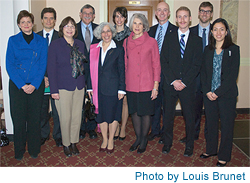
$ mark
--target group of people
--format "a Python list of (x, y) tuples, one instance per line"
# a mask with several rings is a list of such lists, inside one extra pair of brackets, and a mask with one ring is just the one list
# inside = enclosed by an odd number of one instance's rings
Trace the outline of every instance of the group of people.
[[(97, 137), (95, 130), (97, 121), (101, 130), (103, 140), (98, 151), (110, 154), (115, 150), (114, 140), (118, 139), (122, 141), (126, 138), (125, 127), (130, 113), (136, 138), (128, 151), (136, 151), (140, 154), (146, 151), (147, 143), (156, 137), (160, 137), (159, 143), (163, 144), (162, 153), (166, 154), (170, 152), (173, 140), (173, 130), (176, 102), (180, 100), (186, 128), (186, 136), (179, 141), (186, 144), (184, 156), (189, 157), (193, 155), (194, 141), (199, 138), (201, 114), (204, 103), (206, 117), (205, 128), (206, 152), (200, 155), (201, 159), (219, 155), (216, 166), (225, 166), (231, 159), (234, 120), (238, 91), (236, 82), (239, 70), (239, 47), (233, 43), (228, 24), (225, 19), (219, 18), (210, 24), (213, 14), (213, 5), (209, 2), (202, 2), (199, 7), (199, 23), (196, 27), (188, 28), (191, 21), (191, 11), (186, 7), (182, 6), (176, 10), (176, 22), (178, 27), (169, 22), (170, 10), (168, 4), (160, 1), (155, 14), (159, 23), (150, 27), (147, 19), (143, 14), (137, 13), (133, 14), (127, 27), (127, 11), (125, 7), (117, 7), (113, 14), (114, 26), (108, 22), (104, 22), (99, 25), (93, 23), (95, 16), (95, 8), (88, 4), (82, 7), (80, 11), (81, 21), (76, 24), (75, 20), (69, 16), (63, 19), (59, 27), (59, 33), (54, 28), (57, 14), (53, 8), (44, 8), (41, 14), (41, 18), (44, 29), (37, 34), (33, 32), (34, 18), (32, 14), (25, 10), (20, 12), (16, 20), (21, 32), (9, 38), (6, 57), (6, 68), (10, 77), (9, 86), (11, 114), (14, 126), (14, 137), (15, 159), (22, 160), (27, 141), (28, 151), (32, 158), (37, 158), (40, 151), (40, 147), (49, 138), (48, 109), (50, 95), (54, 124), (53, 137), (58, 147), (62, 146), (66, 156), (79, 155), (77, 145), (79, 138), (84, 138), (87, 132), (92, 139)], [(97, 116), (95, 120), (87, 120), (82, 114), (86, 93), (93, 102)], [(218, 126), (219, 118), (221, 125), (221, 140), (218, 152)], [(163, 117), (163, 125), (160, 129), (161, 113)]]

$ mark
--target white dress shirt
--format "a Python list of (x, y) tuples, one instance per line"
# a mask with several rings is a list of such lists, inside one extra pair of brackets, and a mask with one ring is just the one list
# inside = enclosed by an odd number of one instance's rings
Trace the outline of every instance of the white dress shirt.
[(49, 33), (49, 38), (48, 36), (49, 40), (49, 45), (50, 45), (52, 38), (54, 30), (53, 28), (50, 32), (46, 32), (43, 28), (43, 37), (46, 38), (46, 34)]

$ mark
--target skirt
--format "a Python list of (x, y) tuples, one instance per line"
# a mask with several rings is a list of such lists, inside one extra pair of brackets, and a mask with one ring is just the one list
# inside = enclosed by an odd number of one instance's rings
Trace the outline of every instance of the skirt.
[(136, 111), (138, 116), (150, 115), (154, 115), (155, 109), (155, 101), (153, 100), (151, 100), (151, 91), (145, 92), (132, 92), (126, 91), (127, 95), (128, 106), (129, 114), (134, 114)]
[(122, 110), (122, 105), (123, 99), (121, 100), (118, 99), (118, 94), (115, 96), (109, 96), (103, 95), (100, 91), (98, 94), (98, 106), (99, 110), (96, 118), (96, 122), (99, 123), (105, 122), (110, 123), (112, 123), (114, 120), (119, 121), (121, 120)]

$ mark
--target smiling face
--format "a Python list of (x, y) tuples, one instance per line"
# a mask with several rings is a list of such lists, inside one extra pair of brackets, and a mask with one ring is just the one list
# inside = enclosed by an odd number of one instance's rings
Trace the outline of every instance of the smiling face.
[(71, 37), (72, 39), (75, 34), (75, 27), (70, 21), (68, 24), (63, 27), (63, 35), (64, 37), (70, 39)]
[(85, 8), (81, 11), (83, 12), (80, 12), (80, 17), (83, 23), (87, 25), (91, 23), (94, 19), (95, 18), (95, 14), (93, 14), (93, 9), (91, 8)]
[(32, 21), (30, 17), (24, 17), (20, 19), (20, 23), (18, 25), (19, 27), (22, 31), (23, 32), (28, 35), (30, 35), (32, 32), (33, 25)]
[(47, 14), (46, 12), (43, 16), (43, 19), (41, 20), (44, 28), (46, 28), (44, 29), (48, 31), (46, 32), (48, 32), (54, 28), (56, 21), (54, 18), (54, 13), (47, 12)]
[(212, 30), (211, 31), (215, 40), (217, 41), (215, 42), (224, 42), (225, 38), (226, 34), (227, 36), (227, 31), (225, 25), (223, 23), (219, 22), (214, 25)]
[(118, 26), (123, 26), (125, 22), (126, 18), (122, 16), (119, 12), (116, 12), (115, 20), (115, 24)]
[(189, 29), (189, 25), (191, 20), (191, 16), (190, 16), (188, 11), (184, 10), (179, 10), (176, 15), (176, 21), (178, 24), (180, 31), (184, 33), (185, 32)]
[(199, 17), (200, 22), (205, 24), (208, 23), (211, 19), (213, 15), (213, 13), (211, 7), (201, 7), (198, 14), (198, 19)]
[(138, 18), (134, 18), (133, 24), (132, 28), (135, 35), (136, 38), (137, 36), (137, 38), (143, 35), (143, 22)]
[(104, 43), (110, 43), (112, 39), (112, 32), (109, 26), (107, 24), (105, 27), (104, 25), (102, 32), (101, 33), (101, 37)]
[(170, 14), (169, 7), (167, 3), (163, 2), (162, 2), (157, 5), (157, 9), (155, 13), (155, 14), (157, 17), (160, 24), (162, 25), (168, 21), (168, 18)]

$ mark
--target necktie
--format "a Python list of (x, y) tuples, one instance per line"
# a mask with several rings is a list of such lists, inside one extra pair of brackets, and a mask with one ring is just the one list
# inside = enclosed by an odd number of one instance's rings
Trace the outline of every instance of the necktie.
[(51, 34), (47, 33), (46, 34), (46, 38), (48, 46), (49, 44), (49, 35)]
[(157, 37), (157, 41), (159, 50), (159, 54), (161, 51), (162, 43), (161, 45), (162, 41), (162, 27), (163, 29), (162, 25), (160, 25), (160, 29)]
[(85, 41), (87, 50), (89, 51), (90, 46), (91, 42), (91, 38), (90, 31), (87, 25), (85, 35)]
[(206, 45), (206, 29), (204, 27), (202, 36), (203, 46), (203, 51)]
[(180, 44), (181, 58), (183, 58), (185, 49), (185, 44), (184, 40), (185, 34), (181, 34)]

